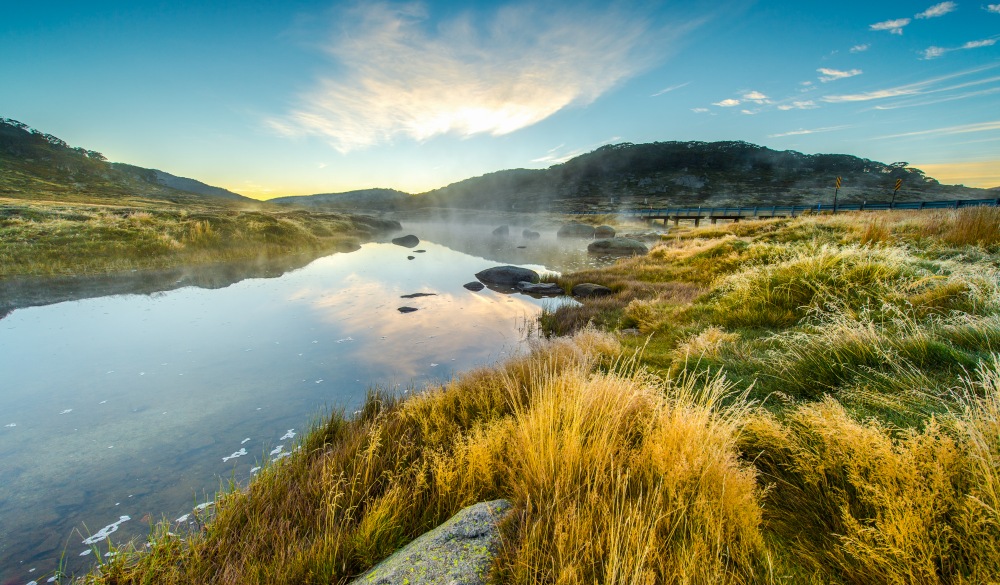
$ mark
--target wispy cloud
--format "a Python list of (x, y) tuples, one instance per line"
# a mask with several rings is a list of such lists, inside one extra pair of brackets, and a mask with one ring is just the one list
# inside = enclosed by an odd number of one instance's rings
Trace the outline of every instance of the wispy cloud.
[(664, 45), (684, 32), (686, 24), (670, 30), (655, 30), (651, 20), (614, 9), (542, 9), (529, 4), (505, 5), (488, 14), (467, 12), (448, 21), (434, 22), (423, 4), (392, 4), (360, 3), (337, 16), (341, 28), (324, 49), (337, 62), (333, 72), (319, 76), (312, 90), (301, 96), (297, 107), (281, 118), (268, 120), (273, 129), (287, 135), (316, 135), (324, 138), (342, 154), (404, 137), (420, 141), (445, 133), (466, 136), (482, 133), (503, 135), (534, 124), (567, 107), (591, 103), (607, 91), (648, 67)]
[(741, 113), (745, 115), (754, 115), (760, 112), (757, 110), (743, 109), (742, 108)]
[(851, 47), (850, 49), (850, 53), (859, 53), (867, 51), (871, 46), (868, 44), (859, 44)]
[(744, 101), (755, 103), (761, 105), (770, 103), (768, 96), (758, 91), (748, 91), (741, 96)]
[(690, 110), (695, 113), (705, 113), (710, 111), (708, 108), (698, 107), (694, 108)]
[(922, 12), (915, 15), (915, 18), (920, 19), (925, 19), (939, 17), (955, 11), (957, 8), (957, 3), (950, 1), (946, 1), (934, 5)]
[(713, 105), (721, 107), (733, 107), (738, 105), (742, 102), (740, 100), (736, 99), (729, 98), (712, 104)]
[(776, 107), (782, 111), (786, 111), (796, 109), (806, 110), (807, 109), (814, 109), (819, 107), (814, 101), (810, 100), (803, 101), (794, 101), (789, 104), (782, 104)]
[(657, 97), (664, 94), (680, 89), (691, 84), (691, 82), (690, 81), (676, 85), (670, 86), (659, 91), (651, 95), (651, 97)]
[(561, 164), (571, 159), (605, 145), (620, 141), (622, 136), (614, 136), (606, 140), (591, 145), (587, 147), (577, 148), (570, 151), (564, 151), (565, 143), (547, 151), (546, 155), (530, 161), (534, 163), (542, 163)]
[(823, 75), (818, 79), (824, 83), (828, 82), (860, 75), (862, 74), (862, 70), (858, 69), (852, 69), (848, 71), (844, 71), (827, 68), (821, 68), (816, 71)]
[(905, 100), (896, 103), (877, 105), (872, 109), (879, 110), (889, 110), (912, 107), (916, 107), (932, 105), (987, 95), (992, 95), (1000, 92), (1000, 86), (992, 88), (938, 98), (929, 99)]
[(875, 31), (888, 31), (892, 34), (903, 35), (903, 28), (911, 22), (911, 18), (902, 18), (900, 19), (889, 20), (869, 25), (870, 30)]
[(1000, 14), (1000, 4), (988, 4), (984, 9), (990, 12)]
[(984, 40), (970, 41), (958, 47), (949, 48), (945, 48), (934, 46), (929, 47), (922, 52), (922, 59), (927, 60), (938, 58), (947, 53), (960, 50), (966, 50), (984, 47), (992, 46), (996, 44), (996, 39), (982, 39)]
[(904, 96), (913, 96), (950, 91), (966, 87), (993, 82), (994, 78), (987, 78), (975, 80), (947, 87), (934, 87), (944, 81), (981, 72), (997, 67), (995, 64), (958, 72), (910, 84), (855, 94), (827, 95), (822, 97), (823, 101), (830, 103), (843, 103), (860, 102)]
[(1000, 130), (1000, 120), (973, 124), (958, 125), (933, 129), (881, 136), (876, 137), (873, 139), (886, 139), (932, 135), (953, 135), (980, 132), (995, 131)]
[(805, 135), (835, 131), (850, 128), (850, 125), (842, 125), (838, 126), (825, 127), (810, 129), (800, 129), (782, 133), (769, 135), (770, 138), (778, 138), (783, 137)]

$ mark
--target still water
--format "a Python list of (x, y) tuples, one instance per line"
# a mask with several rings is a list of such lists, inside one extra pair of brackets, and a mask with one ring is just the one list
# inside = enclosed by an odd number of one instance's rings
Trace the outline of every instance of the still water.
[[(522, 240), (519, 228), (507, 239), (491, 238), (489, 227), (410, 224), (403, 229), (423, 240), (412, 250), (381, 241), (364, 244), (360, 250), (323, 257), (277, 278), (248, 278), (215, 290), (188, 286), (157, 293), (107, 296), (14, 310), (0, 321), (0, 583), (46, 583), (61, 564), (69, 572), (84, 570), (113, 543), (146, 536), (152, 523), (168, 518), (181, 528), (192, 521), (192, 508), (211, 500), (219, 486), (231, 480), (244, 485), (260, 466), (291, 453), (311, 422), (329, 409), (355, 410), (373, 385), (407, 392), (474, 366), (491, 363), (519, 350), (526, 326), (544, 306), (560, 302), (492, 291), (471, 292), (461, 287), (482, 269), (508, 262), (540, 270), (569, 271), (608, 261), (587, 257), (584, 240), (557, 240), (552, 232), (535, 241)], [(405, 299), (400, 296), (422, 292), (434, 295)], [(402, 305), (418, 308), (416, 312), (400, 314)]]

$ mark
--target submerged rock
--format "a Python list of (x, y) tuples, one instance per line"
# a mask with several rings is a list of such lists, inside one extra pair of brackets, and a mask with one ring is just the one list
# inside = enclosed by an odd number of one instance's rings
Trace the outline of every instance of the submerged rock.
[(391, 240), (392, 243), (401, 246), (410, 248), (414, 247), (419, 244), (420, 240), (416, 236), (411, 234), (411, 235), (402, 236)]
[(613, 293), (612, 289), (605, 286), (593, 283), (581, 283), (573, 286), (572, 291), (573, 296), (584, 297), (593, 297), (609, 295)]
[(562, 225), (557, 232), (557, 237), (576, 237), (593, 238), (596, 230), (593, 226), (576, 222)]
[(557, 283), (534, 283), (523, 281), (517, 284), (517, 288), (522, 292), (531, 294), (548, 295), (563, 295), (564, 291)]
[(527, 281), (533, 283), (539, 282), (540, 278), (538, 274), (532, 270), (515, 266), (506, 265), (491, 268), (478, 272), (475, 276), (482, 282), (488, 284), (512, 286), (516, 286), (520, 281)]
[(500, 549), (500, 537), (499, 524), (510, 512), (511, 504), (505, 500), (496, 500), (473, 505), (463, 509), (437, 528), (422, 535), (352, 582), (351, 585), (428, 585), (437, 584), (460, 585), (485, 585), (494, 557)]
[(509, 234), (509, 225), (503, 225), (494, 229), (492, 232), (493, 235), (499, 237), (507, 237)]
[(437, 293), (433, 293), (417, 292), (419, 293), (414, 293), (403, 295), (399, 298), (406, 298), (406, 299), (422, 297), (427, 296), (436, 296)]
[(639, 241), (626, 238), (610, 238), (597, 240), (588, 245), (588, 252), (596, 254), (635, 255), (643, 255), (648, 253), (648, 249), (646, 245)]
[(531, 240), (540, 238), (540, 233), (529, 229), (524, 229), (522, 232), (522, 236), (526, 239), (531, 239)]
[(463, 285), (463, 287), (471, 291), (482, 291), (485, 287), (481, 282), (475, 281), (474, 282), (470, 282)]
[(595, 228), (595, 238), (611, 238), (615, 237), (616, 233), (615, 229), (613, 227), (606, 225), (602, 225)]
[(399, 307), (397, 310), (401, 313), (409, 313), (414, 312), (418, 310), (417, 308), (406, 306), (402, 306), (404, 307)]

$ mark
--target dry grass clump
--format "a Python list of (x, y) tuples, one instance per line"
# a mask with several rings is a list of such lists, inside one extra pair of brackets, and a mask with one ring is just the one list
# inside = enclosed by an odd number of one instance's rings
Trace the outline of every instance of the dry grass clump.
[(948, 212), (937, 217), (937, 221), (928, 221), (923, 230), (926, 235), (936, 236), (946, 243), (955, 246), (978, 246), (993, 247), (1000, 243), (1000, 208), (994, 207), (971, 207)]

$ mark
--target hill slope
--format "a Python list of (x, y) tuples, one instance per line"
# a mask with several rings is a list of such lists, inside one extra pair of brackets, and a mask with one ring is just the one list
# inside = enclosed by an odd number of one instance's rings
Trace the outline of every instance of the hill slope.
[(146, 197), (181, 202), (221, 202), (230, 201), (253, 202), (253, 200), (220, 188), (160, 171), (121, 163), (109, 163), (101, 153), (79, 147), (72, 147), (58, 137), (43, 133), (15, 120), (0, 117), (0, 196), (30, 199), (86, 200), (119, 200), (126, 197)]
[(533, 211), (538, 210), (567, 211), (588, 208), (614, 209), (620, 206), (635, 207), (687, 204), (701, 205), (797, 203), (811, 203), (833, 199), (835, 177), (842, 176), (841, 201), (889, 200), (896, 179), (904, 180), (897, 200), (991, 197), (989, 190), (944, 185), (904, 162), (888, 164), (843, 154), (805, 154), (794, 151), (779, 151), (740, 141), (722, 142), (665, 142), (609, 145), (544, 170), (515, 169), (497, 172), (465, 180), (415, 197), (411, 202), (415, 206)]
[(396, 209), (405, 206), (411, 194), (392, 189), (374, 188), (340, 193), (329, 193), (310, 195), (280, 197), (268, 200), (268, 202), (280, 205), (310, 208), (335, 209)]

